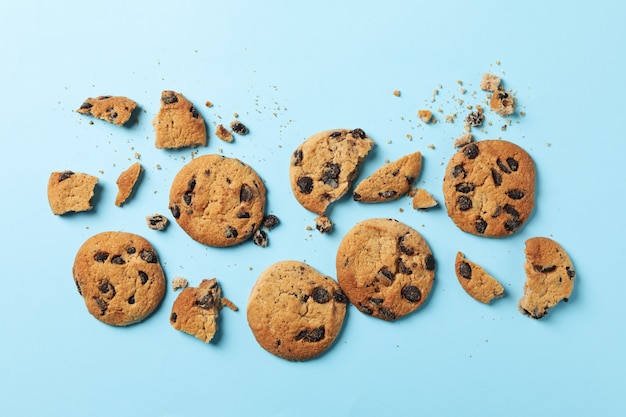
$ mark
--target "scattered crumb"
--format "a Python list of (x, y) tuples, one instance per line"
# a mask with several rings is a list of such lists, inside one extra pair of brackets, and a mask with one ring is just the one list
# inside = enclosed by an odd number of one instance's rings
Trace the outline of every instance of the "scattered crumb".
[(326, 233), (330, 233), (332, 230), (334, 225), (331, 221), (327, 216), (322, 216), (315, 218), (316, 229), (322, 234)]
[(505, 125), (502, 125), (501, 129), (502, 131), (506, 131), (507, 127), (506, 123)]
[[(223, 306), (227, 307), (233, 311), (238, 311), (238, 308), (233, 302), (226, 298), (222, 298), (221, 300), (222, 306)], [(250, 267), (249, 266), (249, 270), (251, 270), (254, 268)]]
[(412, 205), (414, 209), (425, 210), (437, 206), (438, 204), (434, 197), (424, 189), (418, 188), (414, 196), (412, 201)]
[(393, 93), (394, 96), (399, 97), (400, 97), (401, 93), (400, 90), (394, 90)]
[(309, 231), (314, 229), (309, 225), (306, 225), (305, 229)]
[(150, 229), (157, 230), (163, 230), (167, 227), (168, 221), (168, 219), (164, 216), (160, 214), (154, 214), (146, 217), (146, 221), (147, 225)]
[(391, 144), (392, 142), (392, 140), (391, 139), (387, 139), (387, 144)]
[(399, 209), (400, 214), (401, 213), (405, 212), (404, 211), (404, 210), (401, 206)]
[(239, 116), (239, 115), (236, 111), (234, 114), (233, 112), (233, 116), (236, 120)]
[(449, 123), (454, 123), (454, 122), (456, 115), (457, 114), (452, 114), (454, 115), (446, 115), (446, 122)]
[(173, 278), (171, 285), (172, 285), (172, 289), (175, 291), (186, 288), (189, 284), (187, 280), (183, 277), (177, 276)]
[(425, 123), (430, 123), (432, 120), (433, 116), (431, 111), (429, 110), (418, 110), (417, 114), (420, 119)]
[(134, 158), (136, 159), (140, 159), (141, 155), (141, 154), (137, 152), (134, 154)]
[(222, 140), (226, 142), (231, 142), (233, 141), (233, 137), (232, 133), (227, 130), (222, 124), (219, 124), (216, 128), (215, 135)]
[(457, 148), (464, 146), (474, 141), (473, 135), (469, 132), (466, 132), (454, 141), (454, 147)]
[(410, 141), (412, 140), (412, 135), (410, 134), (406, 134), (406, 138)]
[(205, 106), (209, 108), (213, 107), (213, 103), (212, 102), (207, 100), (205, 103)]
[(502, 87), (498, 87), (498, 88), (493, 94), (490, 101), (490, 105), (491, 109), (501, 116), (504, 117), (508, 116), (514, 113), (514, 109), (515, 99), (510, 91), (505, 91)]
[(551, 142), (546, 142), (546, 146), (549, 147), (551, 146)]
[(489, 91), (494, 92), (499, 88), (501, 80), (499, 77), (489, 73), (485, 73), (482, 77), (480, 84), (480, 88), (485, 91)]
[(155, 167), (157, 170), (161, 170), (161, 168), (160, 164), (156, 164)]
[(230, 127), (233, 132), (239, 135), (245, 135), (249, 133), (249, 129), (244, 124), (237, 120), (235, 120), (230, 123)]
[(523, 117), (525, 117), (526, 113), (524, 111), (520, 111), (520, 115)]
[(474, 127), (481, 126), (483, 122), (485, 117), (482, 111), (478, 110), (477, 111), (471, 112), (468, 115), (464, 120), (466, 124), (472, 127)]
[(427, 146), (429, 149), (433, 149), (434, 150), (435, 148), (434, 144), (430, 143), (432, 144), (428, 144)]

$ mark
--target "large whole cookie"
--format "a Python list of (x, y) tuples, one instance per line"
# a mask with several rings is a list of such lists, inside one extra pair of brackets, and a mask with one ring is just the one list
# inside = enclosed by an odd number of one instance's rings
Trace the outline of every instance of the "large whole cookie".
[(394, 219), (377, 219), (366, 220), (356, 224), (345, 236), (339, 246), (336, 259), (337, 278), (340, 286), (348, 298), (362, 313), (390, 321), (401, 317), (415, 310), (423, 304), (429, 295), (434, 279), (435, 261), (429, 246), (420, 234), (409, 226)]
[(451, 158), (446, 169), (443, 185), (443, 192), (448, 215), (461, 230), (480, 236), (501, 237), (512, 234), (519, 230), (528, 219), (534, 207), (535, 179), (536, 177), (534, 164), (528, 153), (515, 144), (502, 140), (486, 140), (465, 145)]
[(165, 278), (156, 252), (149, 242), (141, 236), (124, 232), (103, 232), (88, 239), (78, 250), (73, 267), (73, 275), (78, 291), (82, 296), (89, 312), (99, 320), (110, 325), (123, 326), (138, 322), (144, 319), (154, 311), (161, 301), (165, 292)]
[(185, 232), (196, 241), (210, 246), (223, 247), (235, 245), (251, 237), (262, 224), (266, 199), (266, 190), (262, 181), (254, 170), (246, 164), (236, 159), (214, 154), (197, 157), (181, 169), (175, 177), (171, 186), (169, 207), (173, 216)]
[(252, 290), (248, 301), (247, 312), (248, 323), (258, 343), (267, 351), (286, 360), (302, 361), (318, 356), (329, 348), (337, 336), (342, 326), (347, 306), (347, 299), (335, 281), (306, 264), (298, 261), (282, 261), (272, 265), (262, 272)]
[(341, 129), (321, 132), (310, 137), (297, 148), (292, 155), (290, 166), (290, 181), (292, 190), (299, 203), (308, 210), (319, 215), (323, 215), (330, 204), (345, 195), (349, 190), (358, 172), (359, 165), (375, 144), (362, 129), (347, 130)]

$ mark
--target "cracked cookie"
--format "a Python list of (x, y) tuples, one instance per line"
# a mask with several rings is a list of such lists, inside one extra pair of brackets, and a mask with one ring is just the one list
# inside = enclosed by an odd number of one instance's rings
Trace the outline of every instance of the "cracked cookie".
[(527, 152), (515, 144), (502, 140), (485, 140), (466, 145), (453, 155), (447, 166), (443, 183), (443, 193), (448, 215), (461, 230), (480, 236), (495, 237), (503, 237), (517, 232), (529, 218), (534, 206), (535, 182), (536, 175), (533, 161)]
[(96, 186), (99, 181), (97, 177), (83, 173), (77, 173), (67, 170), (66, 171), (52, 172), (49, 178), (47, 190), (47, 194), (50, 207), (52, 211), (55, 215), (62, 215), (71, 212), (78, 212), (91, 210), (93, 207), (91, 201)]
[(115, 203), (118, 207), (125, 203), (130, 196), (137, 182), (142, 171), (142, 168), (139, 162), (136, 162), (127, 169), (121, 173), (116, 181), (118, 188), (118, 192), (116, 196)]
[(195, 240), (206, 245), (218, 247), (234, 246), (250, 238), (263, 224), (266, 198), (266, 189), (258, 174), (249, 166), (237, 159), (214, 154), (210, 154), (195, 158), (181, 169), (174, 178), (169, 195), (169, 207), (175, 220), (188, 235)]
[(525, 248), (526, 260), (524, 266), (526, 277), (524, 288), (524, 293), (518, 304), (520, 312), (534, 319), (539, 319), (548, 314), (549, 310), (555, 306), (561, 301), (567, 302), (573, 290), (576, 276), (574, 267), (567, 253), (557, 242), (545, 237), (536, 237), (527, 240)]
[(116, 125), (121, 126), (128, 122), (133, 112), (137, 106), (136, 102), (126, 97), (120, 96), (101, 96), (94, 98), (87, 98), (80, 107), (76, 111), (81, 114), (89, 115)]
[(319, 215), (323, 215), (330, 204), (344, 196), (349, 190), (356, 175), (360, 164), (375, 144), (362, 129), (349, 130), (341, 129), (325, 131), (314, 135), (305, 140), (292, 154), (290, 164), (290, 182), (293, 193), (299, 203), (308, 210)]
[(485, 304), (489, 304), (493, 299), (500, 298), (504, 295), (504, 289), (498, 281), (490, 275), (479, 265), (465, 258), (465, 256), (462, 252), (458, 252), (455, 261), (455, 270), (457, 278), (462, 287), (466, 293), (476, 300)]
[(141, 236), (124, 232), (103, 232), (90, 237), (78, 250), (73, 267), (73, 276), (79, 293), (83, 298), (89, 313), (99, 320), (109, 325), (124, 326), (142, 321), (154, 311), (160, 303), (165, 293), (165, 278), (156, 252), (149, 242)]
[(175, 149), (185, 147), (190, 147), (205, 146), (207, 142), (207, 134), (205, 122), (202, 116), (197, 110), (193, 104), (181, 94), (173, 91), (166, 90), (162, 92), (161, 99), (161, 106), (159, 111), (153, 120), (153, 126), (155, 130), (155, 147), (162, 148)]
[(429, 296), (435, 276), (435, 260), (427, 243), (419, 233), (407, 225), (394, 219), (374, 218), (357, 223), (345, 236), (339, 246), (336, 258), (337, 277), (340, 286), (350, 301), (361, 312), (384, 320), (391, 321), (411, 313), (422, 305)]
[(411, 190), (411, 186), (420, 174), (422, 162), (422, 155), (419, 151), (411, 154), (403, 156), (397, 160), (378, 168), (374, 173), (359, 183), (356, 187), (353, 193), (353, 200), (366, 203), (377, 203), (395, 200), (406, 194)]
[(347, 305), (347, 299), (336, 282), (331, 278), (322, 274), (307, 264), (297, 261), (281, 261), (270, 266), (261, 273), (251, 292), (247, 307), (247, 320), (256, 340), (262, 348), (279, 357), (293, 361), (304, 361), (318, 356), (327, 350), (334, 342), (343, 324)]

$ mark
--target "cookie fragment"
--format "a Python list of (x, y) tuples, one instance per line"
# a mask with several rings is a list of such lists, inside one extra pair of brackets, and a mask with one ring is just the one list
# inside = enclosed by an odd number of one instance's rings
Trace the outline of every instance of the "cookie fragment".
[(168, 225), (168, 221), (167, 217), (157, 213), (154, 214), (146, 217), (146, 221), (147, 225), (150, 229), (155, 230), (161, 231), (165, 229)]
[(431, 111), (429, 110), (418, 110), (417, 114), (418, 116), (423, 122), (428, 124), (429, 123), (433, 120), (433, 115)]
[(332, 230), (334, 225), (332, 221), (326, 216), (320, 216), (314, 219), (316, 228), (321, 234), (330, 233)]
[[(172, 308), (170, 316), (170, 323), (174, 328), (178, 330), (194, 336), (208, 344), (214, 337), (219, 328), (218, 321), (220, 311), (225, 303), (226, 299), (222, 297), (222, 290), (216, 278), (202, 280), (198, 287), (187, 287), (182, 290), (174, 302)], [(233, 305), (229, 300), (228, 305)]]
[(458, 280), (465, 292), (473, 298), (481, 303), (488, 304), (494, 299), (504, 296), (504, 289), (498, 281), (490, 275), (479, 265), (465, 258), (465, 256), (462, 252), (458, 252), (455, 261), (455, 271)]
[(238, 120), (235, 120), (230, 123), (230, 127), (232, 131), (233, 132), (239, 135), (246, 135), (250, 132), (249, 131), (248, 127)]
[(526, 277), (524, 285), (524, 293), (518, 304), (519, 312), (534, 319), (539, 319), (548, 314), (549, 310), (555, 306), (561, 301), (567, 302), (574, 288), (574, 282), (576, 278), (576, 273), (572, 261), (561, 245), (551, 239), (543, 237), (534, 237), (526, 241), (525, 251), (526, 259), (524, 266)]
[(91, 210), (92, 206), (91, 200), (94, 195), (94, 191), (96, 186), (99, 181), (97, 177), (83, 173), (77, 173), (67, 170), (66, 171), (52, 172), (49, 178), (47, 190), (48, 200), (52, 212), (56, 215), (62, 215), (71, 212), (79, 212)]
[(116, 181), (118, 188), (118, 192), (115, 201), (115, 205), (119, 207), (126, 202), (126, 201), (130, 196), (136, 184), (143, 169), (139, 162), (136, 162), (127, 169), (121, 173)]
[(81, 114), (89, 115), (116, 125), (121, 126), (128, 122), (133, 112), (137, 106), (136, 102), (124, 96), (99, 96), (95, 98), (87, 98), (80, 107), (76, 111)]
[(176, 291), (188, 287), (188, 280), (183, 277), (179, 276), (176, 276), (172, 281), (171, 285), (173, 290)]
[(231, 142), (233, 141), (233, 137), (232, 133), (225, 128), (222, 124), (219, 124), (216, 129), (215, 133), (218, 138), (226, 142)]
[(192, 103), (181, 94), (170, 90), (164, 90), (161, 96), (161, 106), (152, 123), (155, 130), (155, 146), (161, 149), (163, 148), (174, 149), (185, 147), (190, 147), (205, 146), (207, 142), (207, 133), (204, 119)]
[(410, 188), (421, 172), (422, 156), (421, 152), (414, 152), (379, 168), (371, 175), (358, 184), (353, 193), (353, 200), (366, 203), (377, 203), (395, 200), (408, 193), (412, 189)]
[(480, 84), (480, 88), (485, 91), (489, 91), (493, 92), (497, 90), (500, 86), (501, 78), (493, 74), (489, 73), (485, 73), (482, 77)]
[(500, 86), (493, 93), (490, 100), (490, 108), (495, 112), (501, 116), (504, 117), (508, 116), (514, 113), (515, 109), (515, 98), (512, 92), (503, 90), (505, 89)]
[(418, 188), (415, 193), (412, 200), (412, 205), (413, 209), (420, 210), (427, 210), (431, 208), (435, 207), (439, 204), (434, 197), (427, 191), (421, 188)]

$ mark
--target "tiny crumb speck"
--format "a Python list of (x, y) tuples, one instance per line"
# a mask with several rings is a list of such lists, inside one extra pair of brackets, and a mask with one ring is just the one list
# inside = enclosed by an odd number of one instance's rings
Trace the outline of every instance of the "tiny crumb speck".
[(401, 93), (400, 90), (394, 90), (393, 93), (394, 96), (399, 97), (400, 97)]

